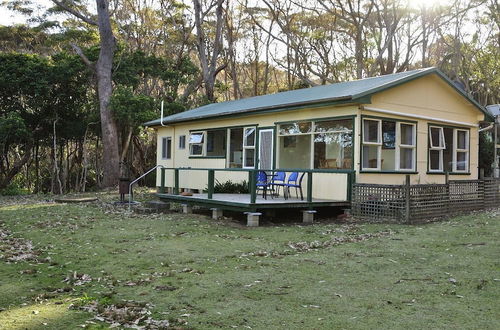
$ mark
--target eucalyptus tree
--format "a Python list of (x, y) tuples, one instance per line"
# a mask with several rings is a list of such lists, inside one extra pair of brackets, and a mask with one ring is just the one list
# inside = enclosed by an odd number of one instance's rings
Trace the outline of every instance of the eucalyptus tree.
[(103, 186), (107, 187), (116, 185), (118, 181), (120, 168), (119, 163), (120, 161), (117, 124), (109, 106), (113, 89), (112, 80), (112, 75), (113, 61), (116, 48), (116, 42), (112, 26), (109, 4), (109, 0), (96, 0), (95, 4), (97, 15), (92, 15), (86, 4), (79, 0), (69, 0), (63, 1), (55, 0), (51, 0), (55, 5), (87, 24), (98, 28), (100, 45), (99, 54), (97, 61), (91, 61), (77, 44), (72, 44), (74, 51), (79, 55), (90, 71), (95, 74), (99, 101), (100, 119), (103, 145), (106, 155), (106, 160), (103, 165), (104, 174), (103, 181)]

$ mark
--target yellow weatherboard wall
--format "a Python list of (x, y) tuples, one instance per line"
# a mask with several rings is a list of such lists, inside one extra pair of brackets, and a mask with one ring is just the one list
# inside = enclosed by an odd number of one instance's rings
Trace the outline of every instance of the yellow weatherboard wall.
[[(427, 174), (428, 148), (428, 124), (434, 124), (468, 128), (470, 132), (469, 166), (470, 174), (450, 175), (450, 179), (477, 179), (478, 155), (478, 122), (485, 116), (467, 100), (435, 74), (430, 74), (372, 95), (370, 104), (357, 105), (329, 106), (318, 108), (309, 108), (261, 114), (245, 114), (235, 117), (207, 119), (175, 124), (167, 127), (156, 127), (158, 135), (157, 163), (169, 167), (216, 168), (226, 168), (226, 158), (199, 158), (189, 157), (189, 131), (240, 126), (275, 127), (277, 122), (296, 121), (355, 115), (354, 135), (354, 168), (356, 172), (356, 182), (361, 183), (402, 184), (406, 173), (360, 173), (360, 137), (362, 116), (373, 116), (384, 118), (417, 121), (417, 174), (411, 174), (411, 183), (443, 183), (446, 177), (442, 174)], [(344, 174), (314, 174), (314, 195), (338, 199), (345, 198), (346, 182)], [(180, 188), (205, 189), (207, 181), (207, 171), (181, 171)], [(216, 172), (216, 180), (223, 182), (227, 180), (237, 181), (248, 180), (248, 174), (244, 172)], [(168, 136), (172, 138), (172, 158), (168, 160), (161, 160), (161, 139)], [(167, 171), (165, 186), (173, 187), (173, 171)], [(186, 135), (186, 148), (182, 150), (178, 149), (180, 135)], [(156, 183), (160, 186), (160, 174)], [(333, 193), (331, 187), (336, 187)]]

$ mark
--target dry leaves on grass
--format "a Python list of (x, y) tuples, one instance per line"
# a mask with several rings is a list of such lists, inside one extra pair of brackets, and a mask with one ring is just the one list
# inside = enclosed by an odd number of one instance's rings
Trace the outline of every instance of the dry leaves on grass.
[(152, 318), (150, 309), (153, 305), (131, 301), (125, 301), (121, 304), (102, 306), (96, 301), (91, 302), (91, 303), (79, 308), (95, 315), (94, 319), (98, 321), (109, 323), (111, 328), (115, 328), (150, 329), (168, 329), (170, 325), (169, 320), (156, 320)]
[(74, 286), (81, 286), (92, 281), (92, 279), (90, 275), (86, 274), (82, 274), (78, 273), (76, 271), (66, 277), (62, 282), (67, 283)]
[(14, 262), (14, 263), (18, 262), (27, 261), (41, 263), (50, 261), (48, 258), (44, 259), (40, 257), (40, 251), (35, 250), (33, 245), (31, 241), (21, 238), (17, 238), (12, 236), (11, 232), (4, 228), (2, 223), (0, 223), (0, 259), (2, 259), (9, 263)]
[(304, 242), (289, 242), (288, 246), (294, 250), (301, 252), (309, 251), (315, 249), (324, 248), (332, 246), (341, 245), (339, 244), (358, 242), (374, 238), (377, 238), (387, 236), (394, 233), (391, 231), (380, 231), (382, 232), (368, 233), (348, 236), (338, 237), (334, 237), (329, 240), (321, 242), (320, 241)]

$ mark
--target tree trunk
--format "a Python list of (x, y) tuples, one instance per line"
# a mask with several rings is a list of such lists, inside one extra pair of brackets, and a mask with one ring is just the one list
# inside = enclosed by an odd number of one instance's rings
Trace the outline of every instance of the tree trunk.
[(103, 164), (103, 169), (104, 175), (102, 183), (104, 187), (110, 187), (118, 184), (119, 172), (119, 157), (118, 134), (117, 126), (110, 109), (110, 100), (112, 93), (112, 69), (115, 46), (115, 40), (111, 26), (108, 0), (96, 0), (98, 16), (98, 22), (100, 38), (100, 51), (98, 60), (96, 64), (96, 70), (100, 111), (103, 151), (106, 156), (106, 160)]

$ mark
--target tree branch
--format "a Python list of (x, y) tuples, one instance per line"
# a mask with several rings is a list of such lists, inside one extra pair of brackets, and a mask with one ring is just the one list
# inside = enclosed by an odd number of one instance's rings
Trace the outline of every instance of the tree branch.
[(52, 2), (66, 11), (70, 13), (74, 16), (80, 19), (89, 24), (96, 26), (98, 26), (97, 22), (84, 15), (78, 11), (62, 2), (57, 0), (51, 0)]
[(87, 67), (93, 71), (95, 71), (95, 64), (89, 60), (87, 56), (83, 53), (82, 49), (77, 45), (73, 43), (70, 44), (73, 49), (86, 65)]

